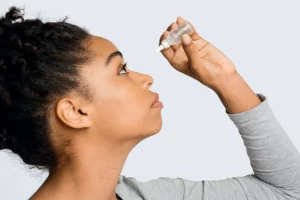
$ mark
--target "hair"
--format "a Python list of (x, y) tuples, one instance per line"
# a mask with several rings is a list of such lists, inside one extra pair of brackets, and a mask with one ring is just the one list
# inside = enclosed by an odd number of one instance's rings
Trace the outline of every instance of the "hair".
[(23, 20), (22, 9), (12, 6), (6, 14), (0, 18), (0, 149), (7, 149), (20, 156), (24, 163), (40, 169), (49, 169), (57, 165), (57, 153), (50, 138), (51, 128), (49, 124), (50, 108), (62, 97), (72, 91), (79, 91), (87, 100), (92, 98), (87, 86), (79, 76), (79, 66), (87, 63), (92, 59), (92, 54), (85, 45), (90, 36), (87, 30), (66, 22), (67, 17), (61, 21), (44, 23), (40, 18)]

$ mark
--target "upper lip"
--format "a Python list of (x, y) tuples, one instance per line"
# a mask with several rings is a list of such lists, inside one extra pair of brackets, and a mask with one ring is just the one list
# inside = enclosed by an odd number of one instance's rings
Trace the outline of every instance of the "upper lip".
[(152, 107), (159, 99), (159, 94), (157, 93), (155, 93), (154, 99), (151, 105)]

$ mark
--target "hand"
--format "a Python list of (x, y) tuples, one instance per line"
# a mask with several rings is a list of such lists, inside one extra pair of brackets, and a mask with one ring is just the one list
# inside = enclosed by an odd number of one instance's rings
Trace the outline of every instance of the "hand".
[(181, 44), (172, 45), (170, 48), (161, 51), (163, 55), (174, 68), (179, 71), (197, 80), (203, 84), (214, 90), (216, 90), (221, 80), (227, 79), (228, 77), (237, 74), (234, 64), (224, 54), (211, 44), (203, 38), (199, 36), (192, 24), (180, 17), (178, 17), (176, 22), (172, 23), (168, 28), (162, 35), (160, 39), (160, 42), (167, 37), (168, 33), (179, 25), (186, 22), (190, 24), (193, 30), (193, 32), (189, 35), (184, 35), (181, 39)]

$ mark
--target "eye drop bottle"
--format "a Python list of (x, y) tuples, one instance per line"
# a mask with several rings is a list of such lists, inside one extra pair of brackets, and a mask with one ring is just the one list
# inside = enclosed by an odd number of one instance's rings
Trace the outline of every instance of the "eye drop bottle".
[(164, 49), (166, 49), (170, 47), (170, 46), (174, 44), (178, 44), (181, 43), (181, 36), (185, 34), (186, 34), (190, 35), (193, 31), (190, 25), (186, 22), (185, 23), (180, 25), (175, 29), (169, 32), (169, 33), (166, 39), (163, 40), (160, 45), (157, 49), (156, 52), (158, 52)]

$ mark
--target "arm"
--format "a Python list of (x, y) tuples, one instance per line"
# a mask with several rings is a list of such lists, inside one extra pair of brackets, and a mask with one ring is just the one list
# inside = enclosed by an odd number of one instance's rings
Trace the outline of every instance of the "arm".
[[(270, 185), (271, 188), (275, 188), (283, 194), (290, 195), (300, 198), (300, 157), (299, 153), (289, 138), (276, 119), (269, 105), (265, 96), (261, 94), (256, 95), (238, 74), (235, 77), (228, 80), (224, 83), (220, 83), (220, 85), (216, 92), (224, 105), (230, 118), (237, 127), (242, 137), (254, 172), (254, 176), (260, 180)], [(258, 96), (260, 100), (263, 103), (258, 103)], [(249, 192), (255, 193), (255, 190)], [(245, 184), (244, 187), (248, 188)]]
[(171, 24), (167, 31), (162, 35), (160, 41), (167, 37), (169, 31), (184, 23), (189, 23), (193, 30), (191, 34), (182, 36), (182, 45), (174, 45), (167, 49), (162, 51), (163, 55), (176, 70), (191, 77), (215, 91), (226, 108), (226, 112), (237, 128), (242, 138), (248, 154), (254, 173), (243, 177), (234, 177), (223, 180), (207, 181), (193, 181), (181, 179), (162, 178), (150, 181), (145, 183), (135, 182), (136, 186), (143, 190), (142, 194), (148, 195), (150, 199), (166, 199), (213, 200), (217, 199), (224, 200), (254, 200), (296, 199), (300, 200), (300, 157), (299, 153), (285, 132), (277, 121), (265, 97), (261, 94), (256, 95), (239, 75), (236, 71), (235, 67), (231, 60), (212, 44), (199, 35), (191, 23), (179, 17), (176, 22)]

